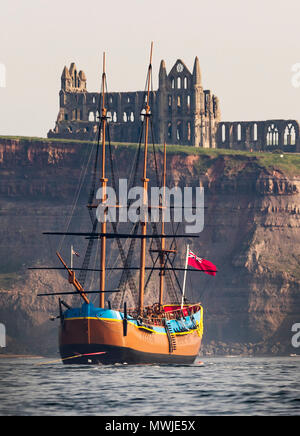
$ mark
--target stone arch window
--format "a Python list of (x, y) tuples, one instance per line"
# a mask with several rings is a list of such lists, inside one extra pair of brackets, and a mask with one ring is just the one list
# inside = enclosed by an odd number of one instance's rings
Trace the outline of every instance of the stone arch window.
[(296, 131), (294, 126), (292, 123), (288, 123), (284, 131), (284, 145), (295, 145), (296, 143)]
[(185, 75), (183, 83), (184, 90), (185, 89), (189, 88), (188, 87), (188, 79)]
[(109, 103), (112, 104), (113, 103), (113, 99), (111, 95), (109, 98)]
[(128, 121), (127, 113), (125, 112), (123, 112), (123, 121), (126, 122)]
[(172, 106), (172, 96), (170, 95), (168, 95), (168, 106), (170, 110)]
[(275, 124), (272, 124), (268, 126), (267, 133), (267, 146), (277, 146), (278, 144), (279, 138), (278, 129)]
[(130, 114), (130, 121), (133, 122), (134, 122), (134, 118), (135, 120), (134, 115), (134, 114), (132, 111)]
[(242, 130), (240, 122), (237, 126), (237, 141), (241, 141), (242, 137)]
[(144, 120), (144, 116), (146, 112), (145, 108), (144, 110), (143, 108), (141, 112), (141, 118), (140, 116), (141, 120), (142, 122)]
[(190, 107), (191, 99), (190, 95), (187, 95), (187, 101), (186, 99), (187, 105), (187, 109), (190, 110)]
[(252, 137), (253, 141), (257, 141), (258, 137), (257, 123), (254, 123), (252, 133)]
[(223, 144), (226, 140), (226, 128), (225, 124), (223, 124), (221, 130), (221, 135)]
[(90, 111), (89, 114), (88, 119), (90, 122), (94, 122), (95, 120), (95, 116), (94, 112)]
[(182, 83), (181, 77), (178, 76), (177, 79), (177, 89), (181, 89)]
[(180, 121), (178, 121), (176, 127), (176, 137), (177, 141), (181, 141), (182, 139), (182, 122)]
[(168, 138), (170, 138), (171, 140), (172, 136), (172, 123), (170, 122), (168, 122), (167, 127), (167, 132)]
[(190, 143), (191, 139), (191, 124), (188, 120), (187, 125), (187, 139)]
[(96, 102), (96, 98), (94, 95), (92, 98), (92, 103), (95, 104)]
[(112, 115), (110, 111), (107, 111), (106, 117), (107, 115), (107, 121), (108, 123), (111, 122), (112, 118)]
[(181, 96), (177, 96), (177, 108), (181, 108)]
[(112, 120), (113, 122), (117, 122), (117, 114), (115, 111), (113, 114)]
[(171, 78), (171, 88), (174, 89), (175, 89), (175, 79), (173, 78)]

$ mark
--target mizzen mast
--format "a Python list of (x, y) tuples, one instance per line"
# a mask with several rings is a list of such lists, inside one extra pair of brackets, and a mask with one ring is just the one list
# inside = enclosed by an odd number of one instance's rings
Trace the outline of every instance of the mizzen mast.
[[(149, 122), (150, 112), (150, 107), (149, 103), (150, 95), (150, 88), (152, 68), (152, 60), (153, 42), (151, 42), (150, 59), (148, 70), (147, 81), (147, 93), (146, 97), (145, 118), (145, 130), (144, 151), (144, 155), (143, 176), (141, 180), (143, 183), (143, 208), (141, 222), (141, 234), (146, 237), (147, 231), (147, 217), (148, 193), (148, 184), (149, 180), (147, 177), (147, 163), (148, 141)], [(139, 313), (141, 317), (143, 315), (144, 301), (145, 272), (146, 244), (146, 239), (145, 237), (141, 239), (140, 271), (139, 288)]]
[[(164, 277), (165, 273), (164, 269), (165, 265), (165, 238), (166, 237), (162, 236), (161, 241), (160, 263), (161, 268), (160, 275), (160, 287), (159, 302), (162, 306), (163, 303), (164, 285)], [(163, 171), (163, 186), (162, 211), (162, 215), (161, 234), (163, 235), (165, 234), (164, 223), (165, 200), (166, 176), (166, 141), (164, 144), (164, 150)]]

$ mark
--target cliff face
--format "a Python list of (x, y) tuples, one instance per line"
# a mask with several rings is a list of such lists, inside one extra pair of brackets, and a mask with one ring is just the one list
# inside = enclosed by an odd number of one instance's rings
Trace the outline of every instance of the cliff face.
[[(185, 242), (189, 242), (197, 254), (214, 262), (219, 271), (215, 278), (199, 273), (190, 273), (187, 282), (187, 295), (192, 300), (201, 300), (205, 309), (204, 350), (231, 352), (237, 347), (240, 352), (296, 353), (291, 346), (291, 326), (300, 321), (300, 269), (299, 265), (300, 237), (299, 225), (300, 211), (300, 184), (296, 175), (288, 177), (277, 168), (270, 169), (262, 165), (257, 156), (213, 154), (205, 153), (191, 154), (183, 153), (168, 153), (168, 186), (205, 186), (205, 223), (203, 231), (195, 241), (178, 241), (179, 255), (183, 262)], [(41, 265), (59, 265), (53, 260), (60, 241), (41, 234), (45, 231), (64, 231), (72, 209), (73, 200), (77, 195), (79, 207), (75, 209), (71, 229), (85, 230), (90, 228), (86, 207), (89, 185), (83, 182), (79, 195), (80, 180), (90, 159), (91, 145), (67, 142), (0, 139), (1, 213), (0, 321), (6, 325), (8, 341), (6, 351), (43, 353), (56, 351), (57, 322), (48, 321), (50, 315), (57, 314), (57, 301), (49, 297), (41, 298), (36, 296), (38, 292), (69, 290), (69, 286), (60, 271), (28, 271), (27, 267)], [(116, 165), (115, 177), (126, 178), (131, 171), (136, 148), (120, 146), (115, 148), (113, 158)], [(154, 154), (149, 155), (149, 176), (154, 175), (155, 165)], [(160, 151), (155, 155), (157, 167), (161, 168), (162, 155)], [(82, 241), (75, 246), (84, 252)], [(68, 258), (68, 248), (62, 247), (63, 253)]]

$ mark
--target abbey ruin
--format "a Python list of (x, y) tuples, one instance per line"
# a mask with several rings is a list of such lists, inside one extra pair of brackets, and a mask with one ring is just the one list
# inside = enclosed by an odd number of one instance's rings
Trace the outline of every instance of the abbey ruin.
[[(219, 98), (210, 91), (203, 88), (199, 61), (196, 56), (192, 74), (182, 60), (178, 59), (168, 74), (165, 62), (161, 61), (159, 73), (159, 85), (157, 91), (152, 91), (150, 96), (153, 125), (153, 135), (156, 143), (177, 144), (208, 148), (223, 148), (239, 150), (268, 151), (280, 150), (290, 152), (300, 152), (299, 123), (295, 120), (285, 120), (281, 119), (260, 121), (221, 121), (221, 115)], [(55, 127), (48, 132), (48, 137), (85, 140), (94, 140), (99, 120), (99, 92), (87, 92), (87, 80), (84, 71), (78, 71), (73, 62), (69, 69), (65, 65), (61, 78), (61, 89), (59, 95), (60, 108)], [(146, 92), (142, 91), (134, 92), (108, 92), (106, 99), (107, 114), (110, 125), (110, 139), (114, 142), (130, 142), (135, 143), (139, 141), (140, 121), (143, 116)]]

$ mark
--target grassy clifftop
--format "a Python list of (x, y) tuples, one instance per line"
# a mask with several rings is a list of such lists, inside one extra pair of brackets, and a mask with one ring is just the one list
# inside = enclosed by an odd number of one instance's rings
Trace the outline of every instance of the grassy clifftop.
[[(286, 153), (281, 150), (274, 152), (256, 152), (221, 149), (212, 149), (198, 148), (189, 146), (173, 145), (167, 145), (167, 153), (170, 155), (178, 154), (179, 155), (196, 155), (200, 157), (199, 164), (199, 170), (209, 168), (215, 159), (222, 157), (226, 158), (227, 166), (233, 168), (243, 162), (251, 160), (268, 171), (278, 170), (283, 172), (287, 176), (292, 177), (300, 174), (300, 153)], [(78, 143), (80, 145), (84, 144), (93, 145), (93, 141), (86, 141), (66, 139), (44, 138), (36, 137), (14, 136), (0, 136), (0, 140), (14, 140), (20, 142), (29, 142), (55, 144), (70, 144), (74, 145)], [(136, 143), (112, 143), (113, 147), (134, 149), (139, 145)], [(158, 144), (157, 149), (163, 151), (163, 146)], [(150, 145), (149, 149), (150, 153), (152, 149)]]

